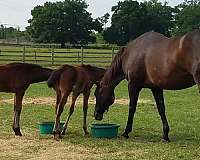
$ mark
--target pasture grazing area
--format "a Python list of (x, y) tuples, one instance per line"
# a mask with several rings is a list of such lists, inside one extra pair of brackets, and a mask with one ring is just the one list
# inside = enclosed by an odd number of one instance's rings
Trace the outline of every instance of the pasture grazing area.
[[(171, 130), (169, 135), (172, 142), (168, 143), (161, 141), (162, 131), (161, 121), (154, 102), (151, 92), (147, 89), (142, 90), (134, 120), (134, 130), (130, 134), (130, 139), (125, 139), (120, 136), (124, 131), (126, 124), (128, 112), (128, 101), (127, 84), (124, 80), (117, 88), (115, 92), (117, 100), (115, 104), (111, 106), (109, 112), (105, 114), (103, 122), (117, 123), (120, 124), (119, 133), (119, 137), (115, 139), (95, 139), (90, 136), (85, 136), (82, 127), (82, 122), (83, 116), (81, 98), (79, 98), (76, 108), (68, 127), (67, 133), (62, 140), (58, 141), (53, 140), (53, 135), (39, 135), (38, 123), (42, 121), (53, 121), (55, 117), (53, 104), (55, 100), (55, 94), (53, 90), (48, 88), (46, 83), (33, 84), (26, 92), (21, 118), (22, 137), (15, 137), (12, 130), (12, 114), (13, 110), (12, 99), (12, 94), (0, 93), (0, 160), (29, 159), (34, 159), (49, 160), (53, 159), (92, 160), (116, 160), (120, 159), (129, 160), (139, 159), (170, 160), (180, 159), (191, 160), (200, 159), (200, 101), (198, 91), (196, 87), (178, 91), (165, 91), (166, 110)], [(92, 91), (90, 98), (88, 116), (88, 124), (96, 122), (93, 117), (94, 105), (94, 96)], [(66, 119), (69, 105), (66, 106), (62, 118), (62, 122)]]

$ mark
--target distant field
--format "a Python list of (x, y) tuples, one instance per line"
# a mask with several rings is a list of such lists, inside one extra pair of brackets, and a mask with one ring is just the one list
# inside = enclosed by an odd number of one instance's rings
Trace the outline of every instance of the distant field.
[[(39, 136), (38, 123), (42, 121), (53, 121), (55, 117), (54, 113), (53, 102), (55, 99), (55, 92), (51, 89), (47, 88), (46, 83), (35, 84), (30, 87), (26, 94), (21, 119), (21, 124), (23, 137), (14, 137), (12, 130), (12, 114), (13, 110), (12, 101), (12, 94), (0, 93), (0, 159), (6, 160), (15, 159), (39, 159), (44, 160), (48, 159), (97, 160), (117, 160), (121, 159), (128, 160), (138, 160), (142, 159), (149, 160), (196, 160), (200, 159), (200, 109), (200, 103), (199, 94), (197, 88), (193, 87), (189, 89), (178, 91), (165, 91), (166, 110), (171, 130), (169, 135), (171, 140), (170, 144), (161, 141), (162, 129), (160, 118), (150, 91), (146, 89), (142, 90), (134, 121), (134, 130), (130, 135), (130, 139), (125, 139), (120, 136), (123, 132), (126, 125), (128, 110), (128, 101), (127, 84), (125, 80), (116, 88), (116, 102), (105, 116), (103, 122), (111, 122), (120, 124), (118, 139), (93, 139), (90, 135), (85, 138), (82, 128), (82, 118), (83, 118), (81, 98), (78, 100), (74, 115), (72, 116), (66, 136), (59, 142), (53, 140), (53, 136)], [(94, 105), (94, 97), (92, 91), (89, 108), (88, 117), (88, 124), (96, 122), (93, 117)], [(65, 121), (68, 111), (69, 104), (62, 115), (62, 120)]]

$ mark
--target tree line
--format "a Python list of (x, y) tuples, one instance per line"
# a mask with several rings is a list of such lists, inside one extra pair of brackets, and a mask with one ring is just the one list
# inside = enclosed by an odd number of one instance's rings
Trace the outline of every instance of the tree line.
[[(88, 5), (84, 0), (66, 0), (61, 2), (47, 2), (42, 5), (34, 7), (31, 12), (32, 18), (28, 20), (29, 25), (26, 29), (25, 33), (21, 34), (28, 37), (31, 41), (39, 43), (60, 43), (62, 48), (67, 43), (74, 45), (86, 45), (89, 43), (103, 42), (111, 44), (126, 45), (131, 40), (146, 32), (151, 31), (159, 32), (169, 37), (174, 36), (182, 35), (192, 30), (200, 28), (200, 0), (185, 0), (180, 4), (173, 7), (169, 6), (167, 2), (162, 3), (157, 0), (152, 0), (141, 2), (134, 0), (129, 0), (119, 1), (116, 5), (111, 8), (113, 15), (106, 13), (101, 17), (93, 19), (90, 13), (87, 11)], [(108, 18), (111, 18), (111, 25), (107, 27)], [(2, 32), (0, 27), (0, 37)]]

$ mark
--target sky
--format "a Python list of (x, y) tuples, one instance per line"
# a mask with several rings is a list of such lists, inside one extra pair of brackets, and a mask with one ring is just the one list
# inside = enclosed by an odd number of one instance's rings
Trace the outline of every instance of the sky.
[[(44, 4), (47, 1), (54, 2), (59, 1), (63, 1), (61, 0), (13, 0), (0, 0), (0, 24), (2, 24), (6, 26), (18, 27), (21, 29), (19, 30), (24, 30), (27, 25), (28, 27), (28, 19), (32, 18), (31, 17), (31, 11), (35, 6)], [(95, 18), (103, 16), (104, 14), (108, 12), (111, 16), (112, 15), (111, 8), (112, 6), (116, 5), (119, 0), (85, 0), (89, 6), (88, 9), (89, 12), (92, 13), (92, 17)], [(168, 0), (166, 1), (170, 4), (168, 5), (174, 6), (184, 1), (182, 0)], [(138, 0), (139, 2), (144, 1), (142, 0)], [(162, 2), (165, 0), (158, 0)], [(124, 0), (120, 0), (122, 1)]]

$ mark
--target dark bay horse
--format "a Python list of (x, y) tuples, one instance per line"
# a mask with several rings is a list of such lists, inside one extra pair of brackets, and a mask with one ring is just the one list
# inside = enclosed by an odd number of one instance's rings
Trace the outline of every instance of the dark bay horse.
[(95, 94), (96, 98), (95, 115), (95, 120), (102, 120), (103, 114), (114, 102), (114, 88), (125, 78), (128, 82), (128, 88), (130, 101), (129, 106), (129, 112), (127, 124), (125, 132), (121, 135), (128, 138), (128, 134), (132, 131), (133, 119), (139, 94), (142, 88), (147, 88), (151, 89), (153, 95), (163, 124), (163, 140), (169, 141), (168, 133), (170, 129), (168, 123), (165, 113), (165, 106), (163, 94), (163, 89), (172, 90), (178, 90), (187, 88), (197, 84), (200, 90), (200, 30), (195, 30), (195, 31), (188, 33), (181, 37), (168, 38), (161, 34), (154, 32), (149, 32), (142, 35), (128, 44), (127, 47), (121, 49), (118, 54), (114, 59), (110, 67), (106, 72), (100, 83), (100, 86), (96, 88)]
[(28, 88), (30, 84), (44, 81), (48, 79), (52, 71), (51, 69), (41, 67), (41, 66), (33, 64), (21, 63), (9, 63), (11, 64), (0, 65), (0, 92), (15, 93), (14, 100), (14, 111), (13, 128), (15, 135), (19, 136), (23, 136), (22, 135), (20, 131), (20, 115), (22, 107), (22, 103), (23, 97), (27, 88)]
[(93, 85), (94, 84), (98, 85), (105, 72), (105, 69), (100, 68), (88, 65), (75, 66), (67, 65), (63, 65), (52, 73), (52, 74), (49, 78), (47, 83), (49, 87), (53, 87), (56, 92), (57, 96), (56, 105), (56, 117), (54, 129), (54, 138), (57, 139), (61, 137), (60, 135), (61, 131), (60, 122), (60, 117), (64, 107), (67, 101), (67, 99), (71, 92), (72, 92), (72, 101), (71, 106), (69, 111), (69, 115), (67, 119), (63, 128), (62, 133), (64, 136), (71, 115), (73, 114), (74, 110), (75, 102), (78, 96), (82, 93), (83, 93), (83, 110), (84, 114), (83, 121), (83, 129), (86, 135), (87, 134), (88, 134), (86, 122), (87, 111), (88, 107), (88, 100), (90, 95), (90, 91)]

